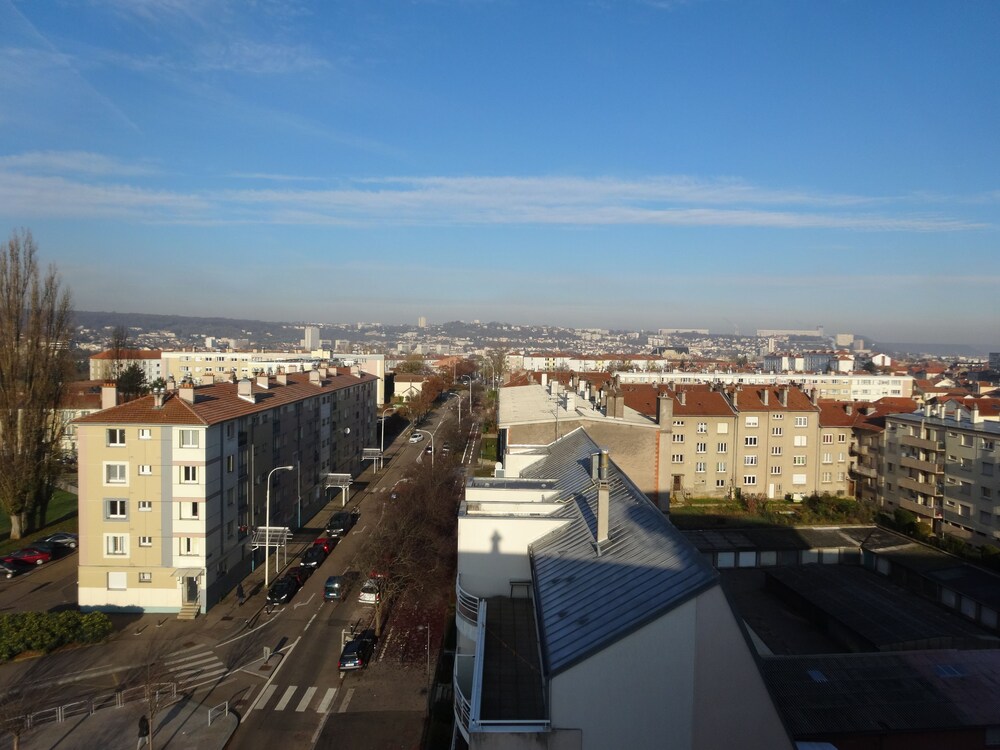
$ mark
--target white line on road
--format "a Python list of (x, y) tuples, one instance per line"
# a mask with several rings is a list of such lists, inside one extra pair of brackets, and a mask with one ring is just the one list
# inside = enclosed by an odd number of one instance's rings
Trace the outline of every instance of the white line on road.
[(309, 627), (312, 623), (315, 618), (316, 618), (316, 614), (314, 614), (309, 620), (305, 626), (304, 625), (303, 632), (304, 632), (309, 629)]
[[(299, 636), (288, 648), (284, 653), (280, 662), (268, 679), (265, 684), (265, 689), (270, 686), (273, 681), (284, 664), (291, 652), (300, 640), (301, 636)], [(265, 694), (263, 690), (261, 694), (250, 710), (253, 710), (260, 702), (260, 698)]]
[(334, 699), (337, 693), (337, 688), (328, 688), (322, 700), (317, 708), (317, 712), (324, 713), (328, 710)]
[(259, 708), (263, 708), (264, 704), (268, 701), (277, 688), (275, 685), (266, 685), (252, 706), (250, 710), (253, 710)]
[(341, 705), (338, 711), (340, 713), (346, 712), (348, 706), (354, 693), (354, 688), (349, 688), (344, 700)]
[(317, 688), (312, 686), (307, 688), (303, 697), (296, 708), (296, 712), (301, 712), (305, 711), (314, 693), (316, 692)]
[(297, 686), (293, 685), (288, 687), (283, 695), (275, 707), (275, 711), (282, 711), (287, 705), (297, 689)]

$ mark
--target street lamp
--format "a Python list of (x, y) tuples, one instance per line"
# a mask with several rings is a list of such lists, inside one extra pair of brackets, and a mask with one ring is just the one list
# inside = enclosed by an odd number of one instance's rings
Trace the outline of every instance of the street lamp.
[[(285, 470), (289, 471), (294, 469), (294, 466), (289, 465), (285, 466), (279, 466), (272, 469), (267, 476), (266, 487), (265, 533), (265, 590), (269, 584), (269, 570), (268, 557), (271, 538), (270, 519), (270, 499), (271, 477), (277, 471)], [(275, 568), (277, 574), (277, 558), (276, 556)]]
[(380, 450), (384, 452), (385, 423), (385, 415), (390, 412), (394, 411), (395, 407), (389, 407), (383, 411), (381, 417), (382, 422), (381, 441), (381, 445)]
[(432, 470), (434, 467), (434, 460), (435, 456), (434, 443), (434, 436), (431, 432), (424, 430), (416, 430), (416, 429), (412, 432), (427, 435), (430, 439), (431, 454)]
[(430, 631), (429, 624), (424, 624), (426, 625), (417, 626), (418, 631), (422, 630), (426, 632), (426, 673), (425, 678), (429, 680), (430, 676)]
[(464, 375), (460, 378), (464, 380), (464, 379), (468, 378), (469, 384), (469, 397), (470, 405), (469, 407), (470, 415), (471, 417), (473, 405), (472, 400), (472, 375)]

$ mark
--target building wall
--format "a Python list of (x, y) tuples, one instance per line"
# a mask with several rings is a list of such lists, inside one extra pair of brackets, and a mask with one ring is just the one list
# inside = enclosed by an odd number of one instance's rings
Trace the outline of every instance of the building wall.
[(475, 516), (465, 515), (458, 518), (458, 568), (461, 572), (461, 585), (464, 590), (480, 598), (495, 596), (510, 596), (510, 581), (531, 580), (531, 570), (528, 546), (543, 535), (567, 523), (567, 519), (500, 516)]

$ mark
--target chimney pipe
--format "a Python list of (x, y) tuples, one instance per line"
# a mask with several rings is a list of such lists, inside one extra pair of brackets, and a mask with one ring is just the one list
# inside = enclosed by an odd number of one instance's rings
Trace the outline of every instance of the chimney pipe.
[(154, 409), (162, 409), (164, 402), (165, 393), (165, 389), (161, 388), (154, 388), (152, 390)]
[(195, 389), (193, 383), (183, 383), (179, 389), (180, 398), (188, 403), (195, 403)]
[(762, 393), (762, 401), (764, 406), (769, 406), (769, 388), (765, 387)]
[(117, 385), (113, 382), (105, 382), (101, 388), (101, 408), (104, 409), (110, 408), (117, 405)]
[(686, 391), (681, 389), (678, 393), (678, 399), (681, 406), (686, 406)]
[(597, 541), (598, 547), (609, 540), (609, 519), (610, 491), (608, 478), (609, 458), (607, 449), (602, 449), (599, 457), (598, 488)]
[(261, 374), (257, 378), (257, 386), (263, 389), (268, 389), (270, 384), (270, 379), (266, 372)]
[(787, 408), (788, 404), (788, 394), (789, 386), (783, 386), (779, 391), (779, 397), (782, 407)]

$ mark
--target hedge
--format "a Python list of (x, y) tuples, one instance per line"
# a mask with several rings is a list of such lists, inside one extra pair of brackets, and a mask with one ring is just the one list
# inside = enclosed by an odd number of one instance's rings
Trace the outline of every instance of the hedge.
[(112, 623), (106, 614), (101, 612), (82, 613), (74, 611), (57, 612), (20, 612), (0, 615), (0, 662), (9, 661), (21, 653), (29, 651), (48, 653), (62, 646), (73, 644), (83, 644), (99, 642), (109, 635), (113, 629)]

